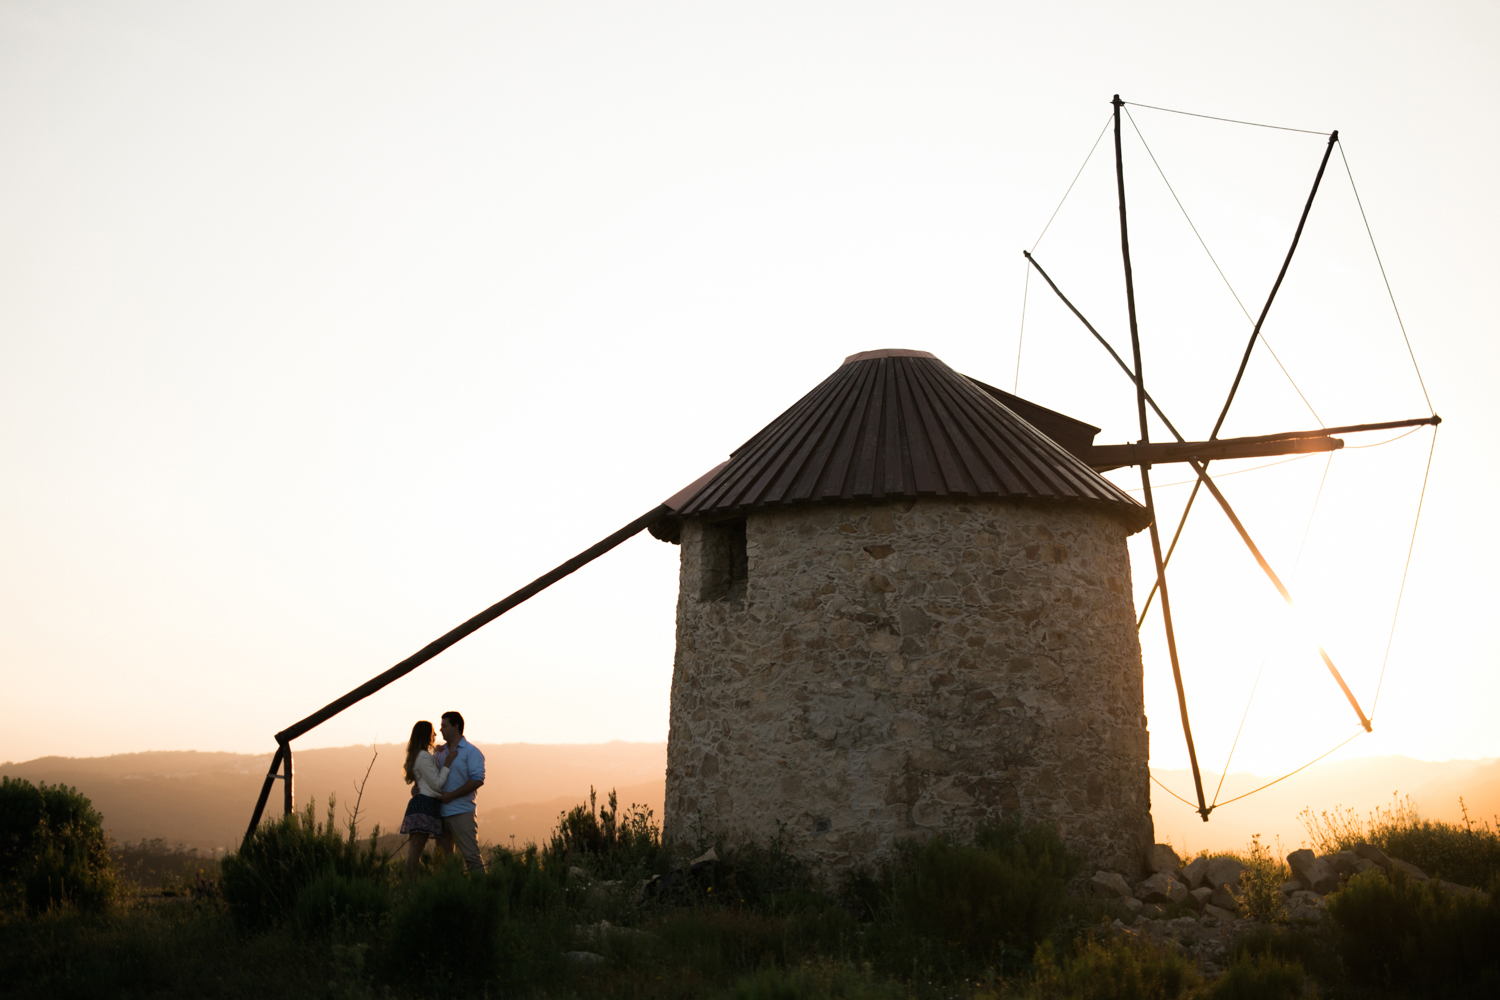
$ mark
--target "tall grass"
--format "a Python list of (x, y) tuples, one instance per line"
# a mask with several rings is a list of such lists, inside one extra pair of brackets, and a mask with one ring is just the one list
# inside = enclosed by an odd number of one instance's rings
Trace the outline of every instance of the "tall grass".
[(1424, 819), (1408, 797), (1374, 809), (1362, 821), (1354, 809), (1341, 807), (1315, 815), (1309, 808), (1299, 814), (1314, 850), (1321, 854), (1352, 848), (1356, 843), (1365, 842), (1381, 848), (1389, 856), (1416, 865), (1429, 875), (1476, 888), (1487, 888), (1500, 877), (1500, 821), (1474, 823), (1461, 797), (1462, 824)]
[(220, 884), (224, 898), (236, 920), (249, 930), (264, 930), (290, 917), (302, 892), (328, 873), (345, 880), (362, 880), (382, 887), (394, 878), (390, 858), (377, 848), (378, 825), (365, 844), (359, 842), (356, 824), (351, 819), (343, 833), (335, 822), (335, 796), (329, 795), (326, 822), (317, 822), (312, 802), (304, 810), (259, 825), (238, 852), (226, 855), (220, 862)]

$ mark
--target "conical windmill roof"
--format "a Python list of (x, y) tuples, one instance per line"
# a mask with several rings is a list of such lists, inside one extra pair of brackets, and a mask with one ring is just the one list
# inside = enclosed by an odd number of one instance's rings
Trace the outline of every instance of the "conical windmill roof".
[(925, 351), (879, 350), (854, 355), (824, 381), (741, 446), (686, 499), (672, 502), (679, 516), (721, 515), (792, 504), (925, 497), (1019, 498), (1099, 505), (1120, 516), (1135, 532), (1150, 523), (1147, 509), (977, 385)]

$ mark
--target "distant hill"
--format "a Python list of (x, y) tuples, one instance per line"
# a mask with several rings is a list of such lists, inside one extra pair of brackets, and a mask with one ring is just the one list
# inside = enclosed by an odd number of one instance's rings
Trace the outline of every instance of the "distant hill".
[[(1207, 825), (1189, 808), (1152, 784), (1153, 812), (1158, 840), (1169, 841), (1180, 849), (1242, 848), (1256, 832), (1270, 845), (1279, 835), (1287, 851), (1301, 844), (1306, 835), (1297, 815), (1308, 806), (1319, 812), (1352, 807), (1363, 817), (1372, 807), (1390, 804), (1393, 792), (1410, 795), (1425, 817), (1457, 821), (1460, 795), (1465, 798), (1471, 819), (1493, 823), (1500, 810), (1500, 760), (1428, 762), (1401, 757), (1370, 757), (1322, 763), (1243, 800), (1217, 809)], [(117, 842), (158, 838), (207, 851), (238, 845), (269, 762), (269, 755), (176, 751), (83, 758), (48, 757), (22, 763), (0, 763), (0, 774), (75, 786), (96, 804)], [(486, 757), (488, 778), (478, 803), (482, 838), (497, 843), (543, 841), (553, 829), (559, 813), (587, 799), (592, 784), (602, 803), (610, 788), (617, 788), (621, 807), (637, 802), (663, 816), (665, 743), (614, 743), (573, 745), (479, 744)], [(298, 805), (313, 801), (322, 817), (330, 792), (337, 793), (340, 822), (355, 802), (355, 789), (378, 750), (361, 805), (361, 829), (367, 832), (375, 822), (394, 832), (405, 808), (407, 789), (400, 777), (401, 745), (298, 750), (295, 756)], [(1225, 778), (1221, 801), (1249, 791), (1277, 777), (1237, 773)], [(1153, 775), (1179, 795), (1194, 798), (1188, 771), (1157, 769)], [(1219, 775), (1204, 773), (1210, 795)]]
[[(0, 775), (76, 786), (105, 817), (106, 826), (119, 843), (158, 838), (207, 852), (237, 845), (242, 838), (271, 756), (189, 751), (159, 751), (92, 758), (47, 757), (21, 763), (0, 763)], [(559, 745), (522, 744), (477, 744), (486, 757), (487, 781), (478, 798), (482, 836), (495, 842), (541, 840), (549, 833), (560, 811), (587, 799), (591, 784), (603, 798), (611, 787), (619, 789), (622, 805), (637, 800), (661, 816), (664, 787), (665, 743), (616, 743)], [(376, 753), (360, 806), (360, 827), (367, 832), (377, 821), (385, 831), (398, 828), (409, 793), (400, 775), (403, 747), (398, 744), (295, 750), (295, 791), (299, 808), (312, 801), (323, 818), (330, 793), (337, 794), (337, 815), (341, 823), (355, 803), (357, 787)], [(279, 809), (279, 798), (273, 798), (271, 816)]]

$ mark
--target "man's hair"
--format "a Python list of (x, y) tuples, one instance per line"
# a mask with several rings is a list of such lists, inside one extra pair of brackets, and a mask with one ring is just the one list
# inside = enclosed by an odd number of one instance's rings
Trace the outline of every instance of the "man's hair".
[(441, 720), (457, 726), (460, 732), (463, 732), (465, 723), (462, 715), (459, 712), (453, 711), (442, 713)]

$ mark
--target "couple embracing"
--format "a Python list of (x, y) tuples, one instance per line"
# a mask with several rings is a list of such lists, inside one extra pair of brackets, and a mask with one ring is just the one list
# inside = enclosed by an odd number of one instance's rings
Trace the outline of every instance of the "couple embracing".
[(464, 721), (459, 712), (446, 712), (441, 716), (440, 731), (445, 744), (435, 747), (433, 727), (429, 720), (418, 721), (413, 728), (403, 767), (405, 781), (412, 786), (411, 797), (399, 832), (410, 836), (406, 867), (407, 878), (415, 877), (422, 854), (429, 836), (437, 836), (437, 848), (445, 858), (457, 847), (469, 872), (482, 872), (484, 868), (477, 841), (476, 794), (485, 781), (484, 755), (463, 737)]

